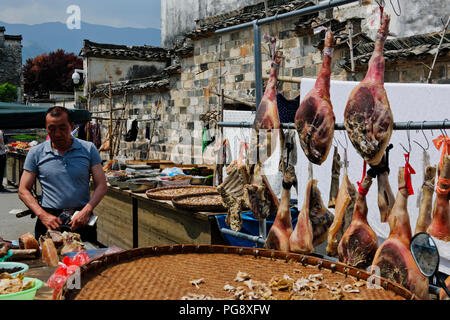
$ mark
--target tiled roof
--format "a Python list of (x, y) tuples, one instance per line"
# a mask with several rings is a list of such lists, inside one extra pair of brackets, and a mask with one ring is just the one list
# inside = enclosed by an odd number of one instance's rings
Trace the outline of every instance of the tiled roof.
[[(241, 24), (266, 17), (266, 14), (264, 2), (257, 3), (259, 4), (244, 7), (224, 14), (197, 21), (197, 28), (187, 33), (185, 36), (192, 39), (206, 37), (217, 30), (223, 28)], [(273, 16), (277, 14), (281, 14), (292, 11), (298, 10), (304, 7), (314, 5), (314, 2), (307, 0), (268, 0), (268, 8), (269, 16)]]
[(80, 56), (87, 57), (94, 57), (118, 59), (147, 61), (166, 61), (170, 58), (168, 50), (159, 47), (147, 46), (131, 46), (97, 43), (87, 40), (83, 40), (83, 47), (80, 53)]
[[(179, 65), (173, 65), (166, 68), (159, 74), (149, 77), (139, 79), (135, 79), (115, 82), (111, 84), (111, 90), (113, 95), (118, 94), (125, 92), (136, 92), (158, 90), (164, 89), (168, 89), (170, 84), (170, 75), (180, 72), (181, 66)], [(107, 96), (109, 93), (109, 83), (104, 83), (96, 86), (96, 87), (92, 93), (95, 96), (106, 94)]]
[[(385, 43), (384, 56), (387, 62), (411, 58), (419, 59), (429, 55), (433, 56), (436, 54), (441, 38), (442, 33), (440, 32), (426, 34), (400, 38), (388, 39)], [(371, 42), (360, 45), (354, 49), (354, 60), (357, 65), (363, 65), (368, 64), (373, 52), (375, 43)], [(448, 31), (439, 52), (441, 55), (447, 53), (450, 49), (450, 41), (449, 39), (450, 31)], [(350, 59), (346, 58), (342, 63), (346, 66), (350, 66)]]

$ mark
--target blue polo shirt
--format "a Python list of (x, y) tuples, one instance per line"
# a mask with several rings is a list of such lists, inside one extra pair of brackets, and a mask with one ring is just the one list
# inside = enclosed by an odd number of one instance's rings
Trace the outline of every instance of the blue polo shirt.
[(56, 209), (73, 209), (85, 206), (90, 200), (90, 192), (89, 188), (91, 168), (92, 167), (102, 162), (98, 151), (93, 143), (73, 138), (73, 143), (63, 156), (52, 148), (50, 140), (31, 148), (26, 158), (24, 165), (24, 170), (36, 173), (42, 189), (42, 207)]

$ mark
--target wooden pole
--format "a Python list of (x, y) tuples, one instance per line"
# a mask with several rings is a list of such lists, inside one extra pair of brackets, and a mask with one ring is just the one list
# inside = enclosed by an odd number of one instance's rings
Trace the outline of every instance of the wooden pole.
[(114, 156), (113, 143), (114, 140), (113, 139), (112, 129), (113, 123), (113, 111), (112, 103), (113, 105), (112, 96), (112, 92), (111, 81), (109, 84), (109, 103), (110, 107), (109, 109), (110, 113), (109, 124), (108, 132), (110, 141), (110, 145), (109, 154), (110, 160), (113, 160)]
[(446, 32), (448, 28), (450, 21), (450, 15), (444, 27), (443, 33), (436, 53), (431, 67), (429, 73), (427, 80), (427, 83), (431, 83), (431, 79), (432, 73), (436, 63), (439, 53), (441, 47), (444, 39), (446, 35)]
[(348, 21), (349, 38), (348, 42), (350, 53), (351, 62), (351, 66), (352, 80), (356, 81), (355, 74), (355, 64), (354, 60), (353, 43), (353, 25), (351, 21)]
[[(302, 78), (298, 77), (293, 77), (281, 76), (277, 76), (277, 81), (283, 82), (298, 83), (300, 84), (302, 80)], [(263, 80), (267, 80), (269, 79), (269, 75), (263, 75)]]

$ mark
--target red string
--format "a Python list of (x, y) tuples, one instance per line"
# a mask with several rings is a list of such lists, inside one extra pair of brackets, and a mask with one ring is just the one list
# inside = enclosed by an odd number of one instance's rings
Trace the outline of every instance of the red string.
[(401, 187), (399, 187), (399, 189), (403, 189), (406, 188), (408, 192), (409, 195), (413, 195), (414, 193), (413, 187), (412, 184), (411, 175), (416, 173), (412, 166), (410, 165), (409, 161), (410, 157), (410, 153), (406, 153), (408, 154), (404, 154), (405, 158), (405, 186)]
[(366, 160), (365, 162), (364, 160), (363, 172), (363, 176), (360, 182), (357, 182), (358, 187), (358, 191), (361, 195), (365, 195), (364, 196), (368, 194), (368, 190), (362, 188), (362, 183), (364, 180), (366, 176), (367, 164)]

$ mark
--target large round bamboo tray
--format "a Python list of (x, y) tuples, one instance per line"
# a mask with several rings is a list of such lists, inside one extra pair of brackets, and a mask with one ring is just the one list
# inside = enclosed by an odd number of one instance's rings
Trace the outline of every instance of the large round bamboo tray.
[[(245, 285), (234, 280), (238, 272), (246, 272), (253, 280), (268, 283), (275, 277), (281, 280), (285, 274), (296, 280), (314, 274), (322, 274), (324, 283), (332, 284), (338, 281), (343, 285), (363, 282), (367, 284), (359, 287), (360, 293), (345, 293), (340, 299), (375, 300), (398, 300), (417, 299), (412, 293), (394, 282), (374, 276), (379, 281), (380, 289), (369, 289), (366, 281), (371, 277), (369, 273), (343, 264), (315, 257), (266, 249), (208, 245), (173, 245), (133, 249), (97, 258), (80, 267), (81, 285), (78, 289), (66, 281), (59, 295), (59, 299), (74, 300), (179, 300), (194, 294), (203, 298), (234, 299), (235, 295), (224, 290), (226, 284), (236, 287)], [(314, 293), (313, 299), (326, 300), (332, 298), (325, 287)], [(289, 290), (281, 291), (273, 290), (272, 299), (289, 299)], [(190, 281), (203, 279), (202, 283), (197, 284), (198, 288)]]
[[(216, 192), (206, 193), (194, 194), (178, 196), (172, 199), (172, 202), (175, 207), (181, 209), (193, 211), (203, 211), (220, 212), (224, 212), (227, 210), (223, 204), (221, 196)], [(209, 199), (213, 202), (213, 198), (217, 198), (218, 202), (213, 204), (214, 203), (206, 204), (201, 204), (201, 197), (203, 201)], [(182, 202), (188, 199), (194, 201), (194, 203), (184, 203)]]
[[(209, 186), (174, 186), (172, 187), (162, 187), (149, 190), (146, 192), (146, 196), (151, 199), (162, 200), (172, 200), (174, 197), (179, 196), (193, 194), (206, 193), (217, 192), (217, 188)], [(174, 192), (168, 195), (159, 195), (156, 193), (163, 191), (171, 190), (172, 191), (178, 190), (181, 189), (184, 191), (180, 194), (177, 194)]]

